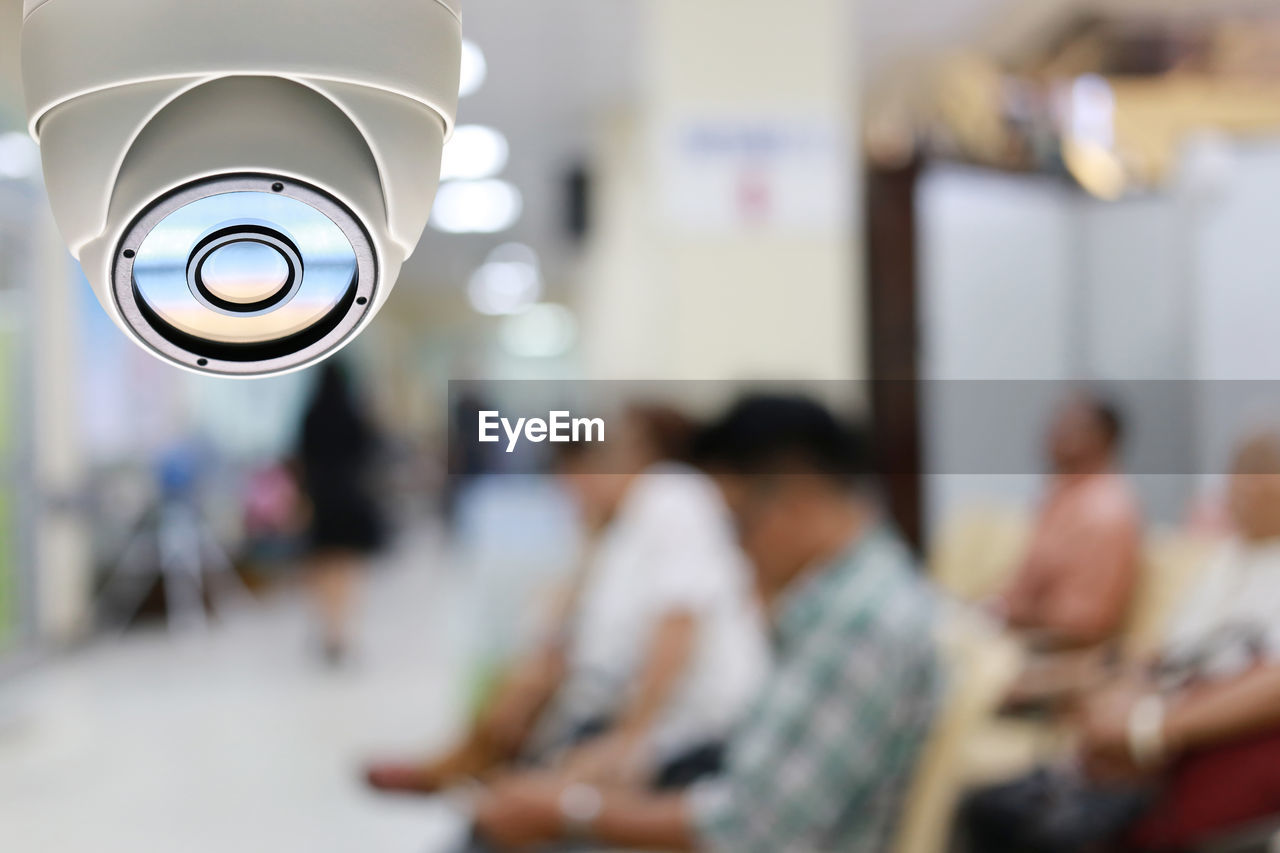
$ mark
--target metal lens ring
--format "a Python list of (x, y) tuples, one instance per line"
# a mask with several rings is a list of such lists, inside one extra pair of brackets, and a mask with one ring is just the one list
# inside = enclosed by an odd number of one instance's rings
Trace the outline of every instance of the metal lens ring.
[(113, 273), (114, 296), (127, 325), (152, 349), (182, 366), (224, 375), (262, 375), (282, 372), (314, 362), (342, 343), (354, 332), (372, 305), (378, 267), (369, 237), (354, 215), (328, 194), (302, 183), (269, 176), (244, 175), (201, 180), (161, 198), (135, 220), (118, 246)]

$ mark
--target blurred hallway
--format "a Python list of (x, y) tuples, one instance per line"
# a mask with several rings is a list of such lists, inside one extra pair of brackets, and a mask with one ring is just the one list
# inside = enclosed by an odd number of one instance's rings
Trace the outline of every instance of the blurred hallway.
[(100, 851), (179, 850), (190, 853), (236, 850), (321, 853), (358, 850), (421, 851), (444, 839), (454, 826), (441, 806), (374, 797), (363, 792), (356, 772), (370, 753), (429, 747), (446, 739), (456, 721), (449, 710), (462, 707), (460, 671), (465, 651), (462, 572), (452, 571), (436, 532), (417, 530), (371, 574), (362, 609), (361, 639), (354, 661), (344, 669), (329, 671), (316, 659), (303, 600), (289, 588), (201, 634), (174, 637), (157, 627), (91, 646), (0, 684), (0, 820), (9, 850)]
[[(454, 87), (423, 73), (454, 52), (454, 18), (402, 27), (388, 7), (340, 29), (356, 0), (274, 0), (247, 39), (212, 39), (178, 0), (131, 0), (132, 19), (173, 29), (144, 75), (118, 73), (146, 50), (118, 51), (63, 0), (0, 1), (0, 853), (445, 853), (465, 824), (444, 801), (376, 795), (367, 786), (437, 791), (478, 777), (476, 834), (508, 851), (544, 831), (609, 849), (935, 853), (1008, 844), (965, 842), (966, 799), (989, 782), (1034, 781), (1033, 768), (1065, 766), (1086, 800), (1116, 774), (1146, 800), (1179, 787), (1202, 754), (1225, 762), (1224, 779), (1186, 796), (1205, 824), (1154, 849), (1201, 850), (1196, 832), (1280, 827), (1280, 126), (1280, 0), (804, 0), (422, 1), (465, 10), (455, 118), (432, 202), (439, 122), (396, 116), (453, 109)], [(242, 383), (226, 374), (341, 339), (352, 344), (326, 365)], [(230, 565), (255, 593), (198, 627), (194, 579), (223, 580)], [(646, 475), (678, 462), (715, 476), (707, 482), (648, 500)], [(532, 799), (489, 769), (553, 765)], [(40, 71), (56, 53), (80, 83), (46, 98)], [(864, 562), (860, 548), (896, 529), (914, 550)], [(1252, 670), (1218, 670), (1219, 651), (1262, 671), (1265, 694), (1234, 690)], [(332, 36), (387, 49), (298, 58)], [(46, 50), (28, 34), (65, 27), (97, 36)], [(912, 621), (869, 593), (878, 569)], [(718, 774), (711, 798), (666, 792)], [(778, 623), (763, 633), (744, 573)], [(1226, 708), (1196, 727), (1200, 690)], [(189, 355), (181, 370), (153, 356), (175, 346)], [(708, 429), (748, 402), (735, 429)]]

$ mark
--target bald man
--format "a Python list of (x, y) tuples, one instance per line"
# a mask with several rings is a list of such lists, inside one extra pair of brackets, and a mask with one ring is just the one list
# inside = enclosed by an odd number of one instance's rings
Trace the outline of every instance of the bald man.
[(1120, 632), (1128, 614), (1140, 571), (1142, 516), (1133, 491), (1115, 468), (1123, 425), (1116, 410), (1099, 399), (1079, 394), (1058, 411), (1047, 439), (1054, 480), (1039, 514), (1031, 541), (1013, 580), (992, 603), (992, 612), (1012, 629), (1026, 636), (1034, 647), (1047, 650), (1088, 648), (1108, 642)]

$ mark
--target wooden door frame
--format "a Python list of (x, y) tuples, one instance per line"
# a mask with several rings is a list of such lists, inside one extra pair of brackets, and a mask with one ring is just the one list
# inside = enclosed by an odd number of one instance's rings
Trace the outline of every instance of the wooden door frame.
[(923, 164), (918, 159), (900, 167), (867, 165), (865, 198), (867, 330), (872, 435), (888, 513), (903, 537), (919, 551), (923, 548), (922, 428), (921, 424), (919, 290), (917, 250), (918, 238), (916, 191)]

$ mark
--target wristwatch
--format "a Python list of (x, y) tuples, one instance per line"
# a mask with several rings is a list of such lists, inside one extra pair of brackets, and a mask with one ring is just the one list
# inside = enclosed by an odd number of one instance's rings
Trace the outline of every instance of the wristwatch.
[(572, 838), (586, 839), (591, 836), (595, 823), (599, 818), (604, 808), (604, 797), (598, 788), (587, 784), (575, 783), (564, 788), (559, 799), (559, 809), (566, 833)]
[(1140, 769), (1148, 770), (1160, 765), (1165, 757), (1166, 747), (1164, 733), (1166, 706), (1161, 696), (1152, 694), (1143, 698), (1136, 703), (1131, 711), (1128, 722), (1128, 742), (1131, 758)]

